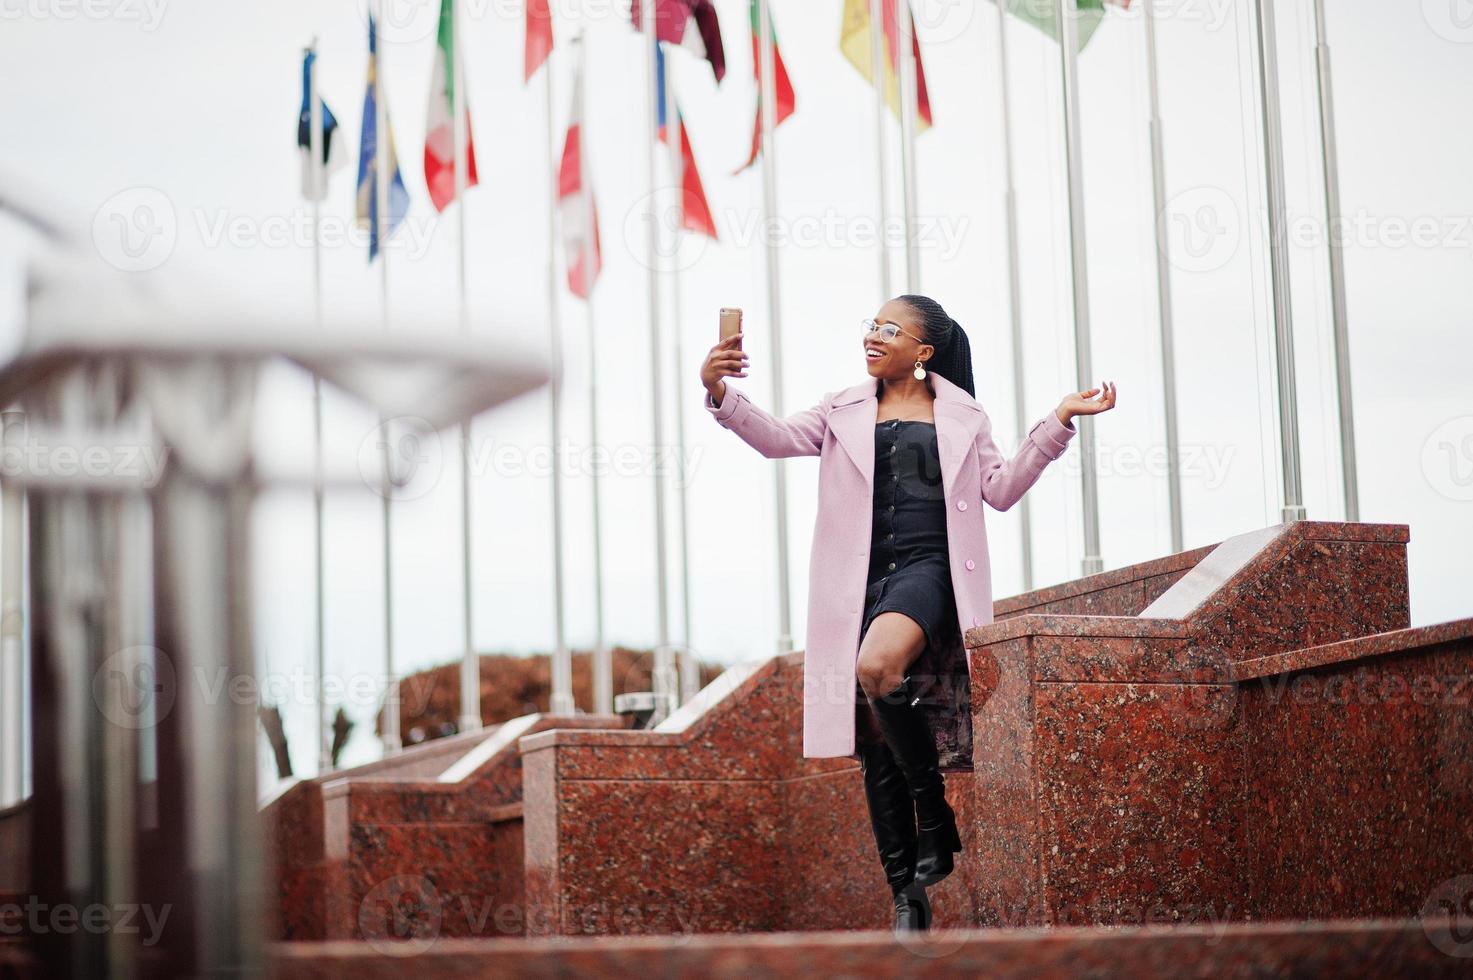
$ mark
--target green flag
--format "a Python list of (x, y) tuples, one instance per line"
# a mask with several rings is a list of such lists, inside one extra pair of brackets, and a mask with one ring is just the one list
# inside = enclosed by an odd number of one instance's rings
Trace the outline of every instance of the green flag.
[[(1059, 34), (1056, 18), (1056, 0), (995, 0), (1007, 12), (1032, 25), (1057, 41)], [(1092, 37), (1104, 17), (1104, 0), (1074, 0), (1078, 13), (1076, 22), (1077, 50), (1082, 50)]]

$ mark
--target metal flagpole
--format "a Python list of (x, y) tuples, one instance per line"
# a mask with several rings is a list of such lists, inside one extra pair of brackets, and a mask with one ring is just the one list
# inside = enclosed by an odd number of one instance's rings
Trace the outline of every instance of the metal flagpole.
[(1155, 244), (1166, 444), (1172, 553), (1179, 553), (1184, 549), (1179, 439), (1178, 435), (1174, 346), (1174, 323), (1167, 218), (1166, 181), (1160, 108), (1157, 52), (1153, 2), (1146, 2), (1143, 9), (1149, 103), (1153, 201), (1155, 213)]
[(912, 294), (920, 291), (919, 255), (915, 239), (917, 231), (916, 220), (917, 211), (915, 162), (915, 138), (917, 95), (917, 72), (913, 46), (914, 42), (913, 25), (908, 0), (892, 0), (895, 8), (899, 71), (898, 81), (901, 128), (901, 171), (903, 214), (905, 237), (906, 290)]
[[(25, 749), (28, 710), (23, 692), (26, 677), (24, 638), (24, 529), (25, 492), (20, 480), (11, 480), (0, 486), (0, 808), (10, 807), (26, 796), (25, 773), (27, 756)], [(0, 442), (10, 446), (23, 439), (26, 415), (23, 411), (12, 409), (0, 414)]]
[(875, 97), (875, 130), (876, 148), (877, 210), (880, 226), (878, 249), (880, 272), (881, 302), (891, 299), (890, 257), (885, 230), (887, 218), (887, 187), (886, 116), (887, 106), (885, 76), (884, 31), (883, 0), (870, 0), (870, 38), (872, 78)]
[[(460, 731), (473, 731), (482, 727), (479, 692), (479, 662), (473, 642), (473, 589), (470, 458), (471, 422), (467, 419), (460, 427), (463, 605), (463, 656), (461, 668), (461, 708)], [(453, 0), (444, 0), (451, 8), (451, 74), (455, 180), (458, 235), (458, 298), (460, 327), (463, 334), (469, 333), (467, 290), (466, 224), (466, 197), (468, 182), (467, 120), (462, 50), (458, 26), (459, 14)]]
[[(1029, 426), (1025, 397), (1026, 389), (1024, 368), (1019, 245), (1013, 150), (1013, 133), (1010, 108), (1010, 84), (1007, 39), (1007, 16), (1003, 8), (1003, 0), (993, 4), (997, 13), (998, 41), (999, 95), (1003, 136), (1005, 199), (1005, 218), (1011, 345), (1012, 349), (1014, 404), (1019, 446), (1026, 437)], [(1030, 502), (1027, 494), (1019, 501), (1022, 549), (1023, 591), (1031, 591), (1033, 587), (1033, 564)]]
[(1283, 487), (1282, 521), (1305, 520), (1306, 513), (1302, 498), (1289, 271), (1284, 226), (1285, 197), (1281, 124), (1278, 101), (1277, 55), (1272, 0), (1255, 0), (1260, 98), (1262, 107), (1271, 278), (1273, 299)]
[[(325, 644), (323, 427), (321, 377), (313, 372), (314, 487), (315, 603), (315, 657), (318, 748), (318, 769), (323, 772), (331, 768), (331, 741), (325, 696)], [(313, 234), (313, 277), (315, 322), (320, 331), (323, 325), (322, 247), (320, 231), (321, 201), (325, 191), (325, 163), (323, 157), (323, 119), (319, 97), (316, 58), (316, 37), (309, 48), (308, 91), (310, 138), (309, 143), (309, 170), (312, 182), (311, 211)]]
[(554, 610), (555, 630), (549, 710), (553, 714), (573, 714), (576, 710), (572, 690), (571, 656), (567, 645), (564, 594), (562, 478), (560, 450), (562, 442), (561, 397), (562, 338), (559, 313), (556, 253), (558, 244), (556, 217), (558, 198), (558, 158), (554, 117), (552, 65), (550, 60), (543, 66), (547, 141), (548, 210), (548, 295), (551, 363), (554, 367), (549, 380), (551, 411), (551, 436), (553, 449), (552, 494)]
[[(1075, 334), (1076, 383), (1082, 391), (1092, 387), (1091, 351), (1082, 154), (1079, 113), (1076, 5), (1074, 0), (1054, 0), (1061, 51), (1073, 310)], [(1081, 415), (1078, 419), (1082, 484), (1084, 553), (1081, 574), (1090, 575), (1103, 570), (1098, 523), (1098, 499), (1095, 466), (1095, 443), (1092, 419)]]
[[(776, 127), (776, 70), (769, 0), (756, 0), (758, 8), (759, 44), (759, 92), (762, 170), (762, 227), (765, 231), (767, 309), (771, 334), (773, 393), (773, 413), (780, 417), (784, 414), (783, 401), (782, 356), (778, 252), (775, 236), (765, 230), (777, 211), (774, 131)], [(792, 651), (792, 640), (788, 557), (787, 506), (785, 459), (776, 459), (774, 463), (777, 547), (777, 584), (779, 599), (779, 627), (778, 652), (782, 655)]]
[(1323, 0), (1314, 1), (1319, 109), (1328, 247), (1341, 448), (1343, 489), (1346, 521), (1359, 522), (1358, 489), (1343, 249), (1343, 242), (1336, 232), (1341, 223), (1341, 206), (1329, 46), (1327, 41)]
[[(680, 519), (680, 545), (682, 621), (682, 640), (679, 651), (679, 703), (683, 703), (696, 695), (701, 688), (697, 664), (691, 645), (690, 567), (688, 533), (689, 513), (684, 464), (686, 453), (684, 398), (677, 397), (675, 412), (677, 459), (679, 463), (677, 490)], [(664, 101), (671, 180), (677, 206), (671, 253), (675, 257), (681, 240), (686, 203), (683, 184), (684, 166), (682, 147), (683, 123), (679, 116), (674, 92), (672, 46), (667, 44), (664, 61)], [(672, 261), (668, 274), (674, 317), (672, 336), (672, 352), (676, 365), (683, 365), (681, 290), (681, 272), (678, 261)]]
[[(376, 236), (380, 266), (383, 319), (385, 330), (390, 326), (387, 234), (390, 226), (389, 203), (389, 183), (392, 178), (387, 105), (382, 66), (383, 36), (376, 36), (374, 54), (375, 124), (375, 220), (373, 232)], [(400, 723), (398, 707), (398, 684), (394, 646), (392, 536), (391, 483), (386, 483), (381, 506), (384, 578), (384, 629), (386, 696), (385, 722), (382, 743), (385, 754), (397, 752), (401, 746)], [(381, 418), (380, 429), (384, 436), (383, 445), (385, 476), (392, 477), (389, 422)], [(377, 25), (383, 25), (383, 0), (378, 0)]]
[[(576, 91), (580, 124), (579, 164), (580, 194), (585, 225), (582, 242), (583, 264), (587, 281), (585, 308), (589, 364), (589, 414), (590, 444), (595, 451), (599, 448), (598, 421), (596, 333), (593, 297), (594, 239), (595, 206), (591, 190), (586, 87), (580, 84)], [(613, 714), (612, 653), (605, 641), (600, 482), (598, 468), (594, 464), (591, 476), (593, 533), (595, 635), (592, 666), (594, 711), (601, 714)], [(578, 47), (577, 65), (586, 67), (587, 57), (582, 28), (574, 42)]]
[[(654, 2), (646, 1), (641, 8), (644, 51), (645, 101), (647, 123), (646, 152), (647, 188), (646, 207), (647, 229), (646, 256), (651, 352), (652, 439), (657, 452), (661, 449), (663, 441), (662, 377), (661, 364), (663, 355), (660, 330), (658, 266), (659, 235), (655, 199), (657, 191), (656, 162), (657, 124), (655, 108), (656, 92), (656, 55), (658, 47), (654, 15)], [(657, 470), (654, 474), (656, 559), (657, 637), (652, 684), (657, 703), (651, 721), (654, 725), (671, 711), (676, 688), (672, 680), (673, 662), (669, 632), (667, 553), (664, 482)]]

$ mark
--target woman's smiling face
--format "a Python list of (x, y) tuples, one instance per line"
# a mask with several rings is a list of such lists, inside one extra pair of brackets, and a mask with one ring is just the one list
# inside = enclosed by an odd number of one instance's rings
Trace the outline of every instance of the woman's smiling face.
[(935, 353), (932, 346), (917, 339), (925, 336), (920, 317), (905, 303), (892, 299), (883, 305), (873, 318), (877, 325), (893, 324), (902, 330), (889, 343), (883, 340), (877, 330), (864, 337), (864, 351), (868, 373), (872, 376), (887, 381), (898, 380), (913, 372), (916, 360), (926, 361)]

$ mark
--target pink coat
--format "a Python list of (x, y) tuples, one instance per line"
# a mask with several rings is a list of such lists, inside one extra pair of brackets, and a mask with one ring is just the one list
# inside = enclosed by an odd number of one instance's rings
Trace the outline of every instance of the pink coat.
[[(856, 671), (871, 542), (875, 425), (877, 421), (877, 379), (872, 379), (824, 396), (818, 405), (781, 420), (766, 412), (728, 381), (720, 408), (703, 403), (714, 419), (768, 458), (819, 455), (818, 514), (811, 549), (803, 699), (803, 758), (855, 756), (854, 718)], [(1065, 449), (1077, 430), (1060, 422), (1053, 410), (1033, 425), (1014, 458), (1006, 460), (994, 443), (989, 417), (974, 397), (936, 373), (929, 374), (936, 400), (933, 405), (947, 514), (949, 556), (960, 635), (993, 619), (990, 566), (983, 502), (1000, 511), (1009, 509)], [(944, 771), (971, 770), (970, 687), (965, 651), (958, 641), (951, 649), (925, 652), (910, 671), (919, 680)]]

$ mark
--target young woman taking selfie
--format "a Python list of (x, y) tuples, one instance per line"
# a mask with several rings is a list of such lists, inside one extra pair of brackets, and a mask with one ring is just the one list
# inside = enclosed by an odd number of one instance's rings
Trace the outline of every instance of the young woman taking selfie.
[(949, 875), (961, 843), (953, 810), (945, 799), (944, 772), (972, 769), (969, 682), (962, 632), (993, 621), (990, 567), (982, 504), (1004, 511), (1016, 502), (1077, 433), (1071, 418), (1103, 412), (1115, 405), (1114, 384), (1069, 394), (1031, 428), (1012, 460), (1005, 459), (994, 444), (990, 419), (974, 396), (970, 344), (961, 327), (930, 297), (903, 294), (862, 322), (866, 381), (825, 395), (815, 407), (785, 418), (772, 416), (723, 379), (748, 377), (739, 330), (712, 347), (700, 370), (713, 419), (767, 457), (820, 456), (817, 515), (811, 555), (803, 698), (803, 757), (854, 757), (859, 759), (874, 838), (894, 902), (896, 930), (925, 930), (932, 919), (925, 889)]

